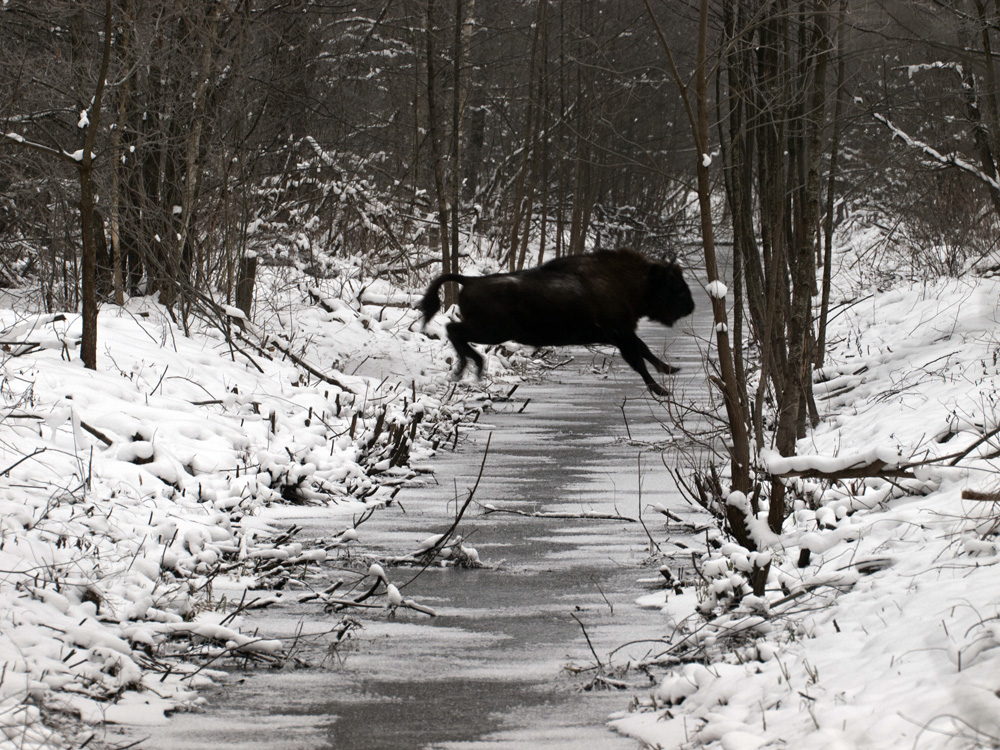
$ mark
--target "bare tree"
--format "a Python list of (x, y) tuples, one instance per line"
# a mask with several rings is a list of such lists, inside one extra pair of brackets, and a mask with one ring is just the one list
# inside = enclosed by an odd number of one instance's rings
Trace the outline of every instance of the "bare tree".
[[(103, 239), (103, 222), (99, 221), (95, 208), (95, 188), (94, 183), (95, 153), (111, 56), (113, 15), (111, 0), (105, 0), (101, 31), (100, 58), (92, 95), (86, 105), (80, 110), (77, 125), (82, 134), (80, 148), (72, 150), (57, 142), (50, 144), (12, 132), (5, 133), (7, 140), (75, 167), (79, 186), (80, 235), (82, 244), (81, 267), (82, 334), (79, 355), (88, 369), (96, 369), (98, 301), (97, 288), (97, 267), (98, 245)], [(85, 78), (82, 69), (87, 63), (86, 56), (81, 50), (86, 46), (80, 35), (84, 32), (73, 23), (72, 29), (74, 60), (78, 77)], [(77, 15), (73, 20), (80, 20), (86, 25), (86, 16)]]
[[(745, 383), (738, 376), (733, 355), (724, 286), (719, 271), (715, 242), (715, 228), (712, 207), (711, 161), (709, 139), (708, 53), (709, 1), (702, 0), (699, 10), (695, 72), (692, 80), (685, 80), (681, 75), (661, 25), (649, 2), (645, 0), (647, 11), (656, 28), (674, 80), (684, 102), (696, 155), (695, 164), (702, 244), (711, 300), (718, 355), (718, 368), (711, 380), (722, 393), (730, 439), (730, 463), (732, 490), (750, 496), (752, 488), (750, 443), (744, 393)], [(727, 518), (733, 534), (740, 543), (751, 549), (757, 548), (749, 534), (745, 519), (740, 509), (726, 503)]]

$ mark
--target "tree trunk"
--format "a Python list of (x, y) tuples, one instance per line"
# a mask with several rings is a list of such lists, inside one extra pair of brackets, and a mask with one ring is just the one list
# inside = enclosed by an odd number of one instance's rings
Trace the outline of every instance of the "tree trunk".
[(106, 0), (102, 59), (92, 105), (90, 109), (81, 157), (78, 168), (79, 182), (81, 194), (80, 203), (82, 243), (81, 279), (82, 331), (80, 354), (86, 368), (97, 369), (97, 332), (98, 304), (96, 279), (97, 269), (97, 249), (94, 236), (93, 150), (99, 126), (106, 76), (109, 69), (112, 38), (112, 0)]
[[(671, 74), (681, 93), (696, 148), (697, 193), (706, 272), (710, 285), (721, 283), (716, 254), (712, 211), (709, 149), (709, 130), (707, 54), (710, 0), (700, 0), (696, 66), (694, 75), (695, 105), (691, 105), (688, 86), (681, 77), (666, 39), (649, 3), (645, 0), (645, 6), (670, 65)], [(742, 384), (738, 381), (729, 334), (725, 296), (713, 293), (711, 301), (718, 358), (718, 375), (712, 377), (712, 382), (721, 390), (730, 437), (731, 490), (750, 497), (752, 487), (749, 434), (747, 430), (747, 416), (744, 411), (745, 397), (741, 397)], [(725, 509), (731, 532), (738, 543), (752, 550), (757, 548), (749, 534), (742, 510), (726, 502)], [(762, 594), (767, 570), (751, 576), (755, 594)]]
[[(807, 59), (814, 61), (807, 110), (801, 120), (804, 129), (801, 158), (805, 161), (806, 172), (805, 183), (802, 188), (795, 246), (791, 255), (792, 304), (787, 328), (788, 356), (785, 379), (779, 400), (778, 424), (774, 446), (782, 456), (794, 455), (796, 439), (802, 434), (805, 417), (804, 400), (810, 396), (806, 381), (811, 378), (811, 359), (807, 343), (810, 336), (812, 301), (815, 284), (815, 241), (819, 217), (819, 194), (822, 135), (826, 97), (825, 78), (830, 46), (828, 31), (829, 0), (818, 0), (818, 8), (812, 16), (812, 41), (806, 51)], [(772, 481), (768, 521), (772, 531), (779, 534), (785, 518), (785, 487), (779, 478)]]
[(843, 89), (845, 78), (844, 38), (846, 34), (845, 16), (846, 10), (846, 0), (840, 0), (838, 19), (837, 42), (837, 80), (834, 98), (834, 104), (827, 185), (826, 206), (823, 229), (824, 245), (820, 314), (817, 336), (817, 349), (815, 359), (815, 367), (822, 367), (825, 361), (827, 329), (832, 281), (832, 254), (836, 185), (840, 144), (841, 124), (843, 113)]
[[(464, 67), (468, 52), (467, 35), (472, 29), (466, 29), (464, 0), (455, 0), (455, 18), (453, 51), (452, 134), (450, 166), (451, 190), (451, 222), (450, 273), (459, 273), (460, 217), (462, 177), (463, 173), (462, 160), (463, 118), (466, 93)], [(475, 0), (467, 0), (471, 4)]]
[[(435, 23), (434, 16), (435, 0), (427, 0), (425, 21), (426, 87), (428, 106), (428, 133), (431, 149), (435, 191), (437, 199), (439, 244), (441, 249), (441, 261), (442, 273), (452, 273), (452, 264), (449, 225), (449, 215), (444, 158), (442, 151), (436, 84), (437, 71), (436, 67), (434, 37)], [(444, 299), (445, 309), (456, 303), (457, 296), (454, 283), (447, 283), (444, 289)]]
[(251, 317), (254, 295), (254, 291), (258, 261), (256, 253), (251, 251), (245, 254), (240, 260), (235, 289), (234, 301), (236, 307), (243, 311), (249, 321)]

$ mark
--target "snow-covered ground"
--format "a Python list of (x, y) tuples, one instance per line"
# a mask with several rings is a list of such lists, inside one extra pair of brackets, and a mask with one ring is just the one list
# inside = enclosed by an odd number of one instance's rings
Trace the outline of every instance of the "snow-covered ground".
[[(99, 722), (155, 724), (169, 711), (198, 703), (197, 689), (210, 681), (227, 659), (273, 663), (287, 657), (287, 645), (241, 630), (239, 601), (247, 590), (276, 583), (357, 545), (365, 512), (390, 501), (394, 490), (467, 413), (448, 380), (448, 343), (423, 336), (409, 296), (346, 267), (340, 276), (321, 283), (290, 272), (263, 279), (256, 318), (265, 335), (241, 335), (233, 321), (233, 338), (195, 320), (191, 337), (150, 300), (132, 300), (122, 309), (107, 305), (100, 313), (98, 370), (86, 371), (77, 355), (81, 324), (77, 314), (38, 315), (17, 310), (16, 303), (0, 311), (0, 648), (0, 746), (24, 748), (76, 747), (101, 734)], [(288, 511), (280, 524), (268, 520), (268, 506), (275, 502), (329, 504), (334, 536), (305, 548), (289, 531)], [(368, 604), (391, 605), (393, 593), (359, 557), (354, 584), (371, 593)]]
[[(364, 543), (363, 514), (391, 500), (394, 491), (469, 412), (447, 380), (449, 346), (423, 335), (408, 295), (347, 270), (322, 283), (294, 275), (264, 279), (254, 322), (265, 335), (225, 335), (196, 322), (191, 337), (147, 299), (101, 311), (98, 371), (85, 371), (77, 356), (79, 316), (29, 314), (7, 304), (0, 312), (0, 743), (23, 748), (73, 747), (101, 736), (100, 721), (154, 725), (169, 711), (198, 704), (198, 692), (229, 659), (274, 663), (288, 656), (288, 646), (242, 626), (242, 593), (276, 584)], [(1000, 281), (968, 277), (847, 293), (831, 324), (831, 351), (815, 393), (825, 420), (798, 446), (801, 457), (788, 460), (764, 452), (762, 460), (772, 472), (794, 474), (795, 509), (770, 551), (773, 560), (766, 602), (742, 597), (749, 554), (730, 543), (697, 562), (702, 580), (675, 593), (650, 595), (644, 604), (663, 609), (663, 647), (648, 665), (659, 685), (613, 726), (656, 747), (923, 748), (1000, 747), (1000, 480), (997, 476)], [(276, 503), (329, 503), (333, 536), (303, 546), (267, 506)], [(353, 596), (386, 608), (395, 596), (363, 554), (353, 555)], [(869, 474), (833, 483), (816, 474)], [(493, 355), (492, 368), (518, 365)], [(314, 591), (332, 601), (343, 592)]]
[[(801, 457), (786, 459), (764, 453), (762, 460), (773, 473), (796, 473), (794, 512), (770, 547), (773, 558), (766, 603), (749, 597), (733, 609), (732, 604), (746, 588), (742, 573), (749, 568), (748, 552), (730, 543), (699, 563), (703, 580), (679, 594), (649, 596), (645, 604), (661, 607), (671, 623), (655, 665), (659, 686), (641, 699), (642, 708), (613, 722), (617, 729), (661, 748), (706, 747), (734, 750), (775, 747), (847, 750), (853, 748), (1000, 748), (1000, 448), (997, 386), (1000, 381), (1000, 282), (972, 277), (858, 291), (832, 320), (831, 352), (815, 390), (823, 422), (798, 444)], [(883, 474), (828, 482), (830, 474)]]

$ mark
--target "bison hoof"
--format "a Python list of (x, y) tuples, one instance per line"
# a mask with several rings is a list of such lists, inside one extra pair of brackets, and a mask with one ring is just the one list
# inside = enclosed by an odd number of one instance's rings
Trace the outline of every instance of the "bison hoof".
[(676, 366), (670, 365), (669, 364), (661, 367), (657, 368), (660, 373), (669, 375), (678, 373), (681, 368)]
[(653, 382), (648, 383), (648, 388), (651, 393), (656, 396), (665, 398), (665, 397), (669, 396), (669, 392), (663, 387), (657, 383)]

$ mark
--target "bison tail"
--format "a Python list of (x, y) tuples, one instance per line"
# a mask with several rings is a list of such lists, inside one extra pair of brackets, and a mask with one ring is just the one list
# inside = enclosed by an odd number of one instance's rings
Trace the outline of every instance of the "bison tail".
[(453, 274), (449, 273), (437, 277), (429, 286), (418, 306), (424, 317), (424, 327), (428, 324), (440, 308), (439, 290), (442, 285), (450, 281), (455, 281), (461, 283), (465, 282), (465, 277), (458, 274)]

